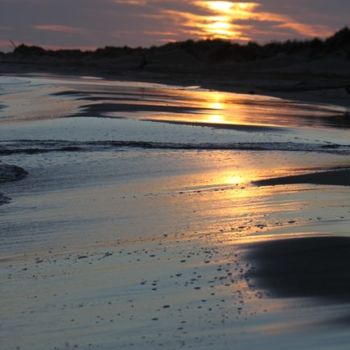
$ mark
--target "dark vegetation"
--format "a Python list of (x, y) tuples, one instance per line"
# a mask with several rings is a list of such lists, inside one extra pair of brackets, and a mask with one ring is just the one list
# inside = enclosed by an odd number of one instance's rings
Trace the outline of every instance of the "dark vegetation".
[(336, 33), (332, 36), (323, 40), (315, 38), (315, 39), (302, 41), (290, 40), (283, 42), (273, 42), (266, 44), (259, 44), (254, 42), (250, 42), (246, 44), (240, 44), (218, 39), (197, 41), (189, 40), (181, 42), (169, 43), (162, 46), (146, 48), (115, 47), (109, 46), (92, 51), (70, 50), (50, 50), (35, 46), (28, 46), (24, 44), (19, 45), (10, 53), (0, 53), (0, 57), (14, 59), (50, 58), (58, 60), (87, 61), (110, 60), (133, 56), (138, 57), (140, 61), (140, 68), (147, 65), (149, 57), (166, 56), (180, 52), (198, 61), (212, 63), (237, 62), (262, 60), (277, 56), (301, 54), (311, 59), (315, 59), (326, 56), (330, 54), (336, 54), (350, 61), (350, 29), (346, 27)]

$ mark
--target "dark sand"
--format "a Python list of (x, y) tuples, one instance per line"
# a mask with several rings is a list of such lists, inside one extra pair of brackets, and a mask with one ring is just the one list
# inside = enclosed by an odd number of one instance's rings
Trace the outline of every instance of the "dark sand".
[[(23, 168), (16, 166), (3, 163), (0, 163), (0, 184), (3, 183), (7, 182), (20, 180), (26, 177), (28, 174)], [(0, 193), (0, 205), (7, 204), (10, 200), (11, 199), (7, 197)]]
[(321, 172), (292, 176), (281, 177), (262, 180), (256, 181), (252, 183), (258, 186), (273, 186), (277, 185), (298, 184), (308, 184), (325, 185), (346, 186), (350, 186), (350, 169), (343, 169), (341, 170), (332, 170)]
[(220, 123), (198, 122), (182, 121), (178, 121), (162, 119), (157, 120), (155, 119), (142, 119), (145, 121), (158, 122), (170, 124), (181, 125), (208, 127), (216, 129), (224, 129), (241, 131), (248, 132), (265, 132), (278, 131), (280, 132), (284, 130), (283, 128), (271, 126), (257, 125), (232, 124)]
[(82, 107), (82, 112), (78, 114), (72, 116), (99, 117), (104, 117), (104, 113), (119, 112), (128, 112), (132, 113), (137, 112), (151, 112), (174, 113), (195, 113), (199, 110), (206, 110), (199, 108), (183, 107), (171, 106), (153, 105), (147, 104), (129, 104), (125, 103), (121, 104), (111, 103), (101, 103), (83, 106)]
[(0, 183), (12, 181), (16, 181), (22, 179), (28, 175), (28, 174), (23, 168), (13, 165), (6, 164), (4, 163), (0, 163)]
[(5, 196), (0, 193), (0, 205), (2, 205), (7, 203), (11, 200), (9, 198)]
[(272, 296), (283, 297), (306, 297), (317, 298), (334, 302), (350, 302), (350, 238), (344, 237), (331, 237), (313, 237), (276, 240), (254, 244), (248, 248), (247, 256), (249, 260), (253, 261), (253, 268), (248, 272), (248, 276), (252, 279), (256, 287), (261, 288), (269, 292)]

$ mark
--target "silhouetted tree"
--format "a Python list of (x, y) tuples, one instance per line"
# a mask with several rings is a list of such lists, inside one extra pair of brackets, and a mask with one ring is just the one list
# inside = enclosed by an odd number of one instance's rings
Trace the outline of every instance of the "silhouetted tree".
[(168, 43), (159, 47), (154, 46), (148, 48), (131, 48), (127, 46), (119, 47), (108, 46), (91, 51), (71, 50), (47, 50), (37, 46), (28, 46), (23, 44), (16, 47), (13, 52), (6, 55), (23, 58), (48, 56), (59, 59), (80, 60), (87, 58), (91, 61), (105, 58), (114, 59), (123, 56), (133, 55), (142, 58), (140, 62), (140, 67), (144, 67), (148, 61), (144, 58), (154, 55), (175, 55), (181, 50), (194, 57), (199, 61), (217, 63), (233, 61), (250, 61), (266, 59), (279, 55), (294, 55), (301, 54), (312, 59), (331, 54), (340, 54), (350, 59), (350, 29), (345, 27), (327, 39), (323, 40), (317, 38), (303, 41), (297, 40), (289, 40), (282, 42), (273, 42), (262, 45), (252, 42), (245, 44), (236, 43), (231, 41), (219, 39), (211, 39), (195, 41), (190, 39), (185, 41)]

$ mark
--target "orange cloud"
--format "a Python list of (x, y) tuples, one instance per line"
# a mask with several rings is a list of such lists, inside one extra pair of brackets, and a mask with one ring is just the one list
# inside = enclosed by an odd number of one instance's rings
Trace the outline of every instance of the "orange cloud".
[(150, 2), (146, 0), (114, 0), (113, 2), (117, 4), (128, 5), (134, 5), (136, 6), (141, 5), (145, 5)]
[(317, 25), (311, 24), (307, 24), (296, 21), (291, 17), (269, 12), (264, 12), (256, 12), (250, 19), (262, 22), (275, 22), (276, 27), (290, 29), (303, 36), (312, 37), (320, 36), (323, 37), (328, 36), (332, 34), (332, 30), (331, 30), (326, 26)]
[(333, 32), (327, 26), (308, 24), (302, 23), (288, 16), (276, 13), (263, 11), (261, 3), (253, 2), (211, 1), (202, 0), (192, 2), (198, 9), (198, 11), (185, 11), (166, 9), (161, 10), (163, 16), (167, 17), (177, 24), (177, 31), (180, 27), (185, 34), (201, 38), (219, 38), (231, 40), (247, 41), (252, 39), (253, 34), (258, 32), (258, 28), (254, 28), (251, 22), (260, 23), (270, 23), (272, 35), (274, 30), (282, 29), (288, 29), (293, 31), (299, 35), (306, 37), (314, 37), (319, 36), (324, 37), (329, 35)]
[(56, 24), (41, 24), (39, 25), (34, 25), (33, 27), (38, 30), (53, 32), (63, 33), (70, 34), (81, 34), (84, 32), (83, 29), (75, 27), (68, 26)]
[[(98, 46), (109, 45), (151, 46), (167, 40), (177, 40), (215, 38), (240, 41), (252, 40), (261, 42), (308, 37), (327, 37), (348, 22), (346, 14), (350, 9), (350, 3), (343, 0), (334, 0), (331, 5), (322, 8), (317, 0), (297, 0), (287, 5), (286, 1), (270, 0), (109, 0), (60, 0), (57, 4), (47, 0), (29, 0), (21, 2), (21, 9), (26, 16), (17, 16), (15, 3), (21, 0), (2, 0), (0, 15), (0, 33), (1, 45), (7, 49), (6, 39), (12, 39), (18, 42), (34, 42), (43, 46), (54, 45)], [(343, 6), (337, 6), (336, 2), (342, 2)], [(70, 16), (66, 17), (68, 9)]]

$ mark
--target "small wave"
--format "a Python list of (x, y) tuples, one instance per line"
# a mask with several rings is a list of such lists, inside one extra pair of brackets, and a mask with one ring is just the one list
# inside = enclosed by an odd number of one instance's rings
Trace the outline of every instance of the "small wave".
[(315, 152), (339, 154), (350, 154), (350, 145), (344, 145), (329, 143), (325, 144), (307, 143), (279, 142), (233, 143), (179, 143), (136, 141), (120, 141), (116, 140), (102, 141), (79, 141), (57, 140), (15, 140), (13, 141), (4, 141), (0, 142), (0, 155), (27, 154), (36, 154), (54, 152), (83, 152), (106, 151), (131, 148), (140, 149), (182, 150), (205, 150), (207, 151), (224, 150), (263, 151), (278, 151), (301, 152)]

